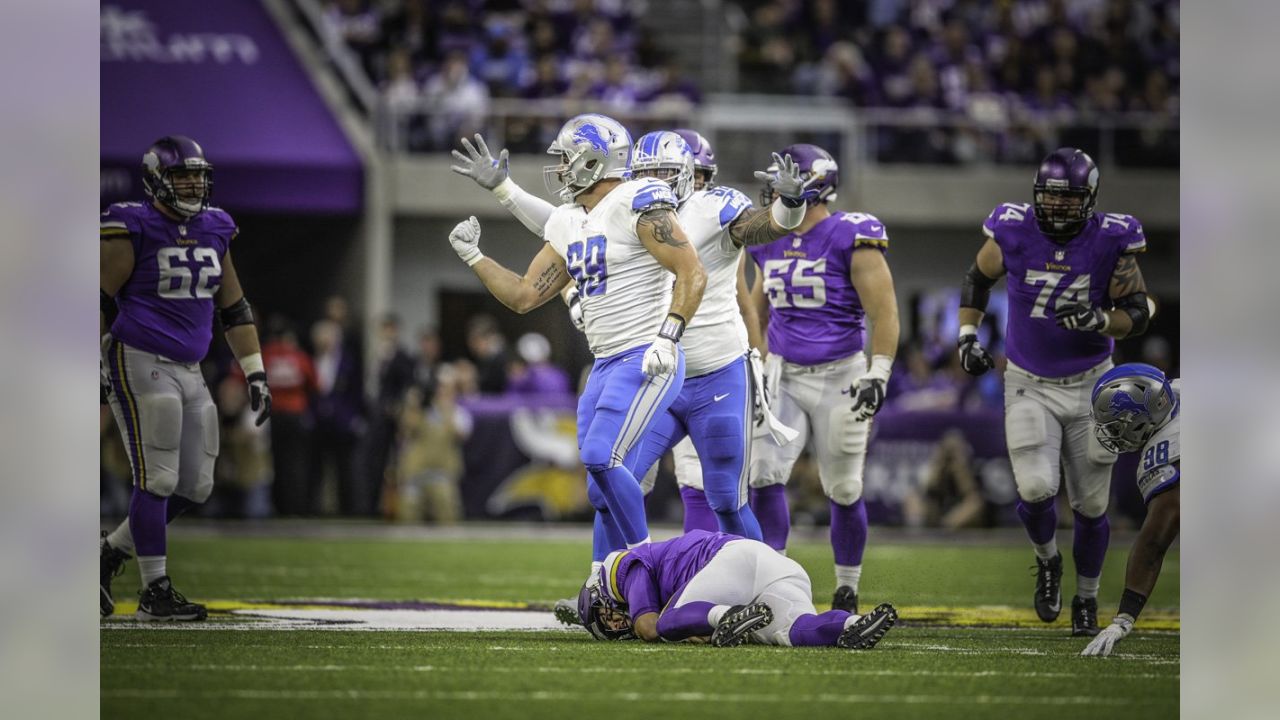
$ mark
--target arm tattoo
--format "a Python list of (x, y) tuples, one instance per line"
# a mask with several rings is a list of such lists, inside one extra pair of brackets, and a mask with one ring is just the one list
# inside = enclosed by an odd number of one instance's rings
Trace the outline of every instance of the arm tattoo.
[(1111, 279), (1111, 297), (1116, 298), (1124, 297), (1137, 292), (1145, 292), (1145, 285), (1135, 255), (1122, 255), (1118, 260)]
[(561, 271), (558, 265), (552, 264), (547, 267), (534, 281), (534, 288), (540, 297), (544, 295), (555, 287), (561, 276)]
[(730, 234), (733, 240), (743, 246), (761, 245), (770, 243), (792, 232), (784, 229), (774, 229), (771, 220), (771, 211), (767, 208), (759, 208), (746, 210), (739, 217), (730, 227)]
[(673, 221), (674, 213), (668, 208), (658, 208), (643, 212), (638, 221), (638, 226), (649, 226), (653, 239), (658, 242), (675, 247), (687, 247), (689, 242), (675, 238)]

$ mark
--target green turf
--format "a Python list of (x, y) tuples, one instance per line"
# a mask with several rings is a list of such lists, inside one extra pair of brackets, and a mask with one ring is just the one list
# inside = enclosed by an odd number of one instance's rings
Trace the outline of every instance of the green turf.
[[(760, 647), (717, 649), (701, 646), (593, 642), (581, 631), (508, 633), (215, 630), (205, 626), (157, 629), (110, 629), (101, 631), (102, 717), (266, 718), (571, 718), (592, 714), (612, 718), (989, 718), (1166, 718), (1178, 715), (1179, 637), (1173, 633), (1139, 632), (1123, 641), (1115, 657), (1102, 660), (1076, 657), (1084, 642), (1068, 636), (1062, 619), (1051, 629), (912, 627), (908, 618), (871, 652)], [(573, 593), (584, 572), (584, 543), (521, 540), (461, 541), (306, 540), (178, 537), (170, 543), (171, 565), (180, 588), (194, 599), (360, 598), (547, 601)], [(1030, 553), (1024, 546), (872, 543), (865, 558), (864, 602), (892, 601), (899, 605), (1025, 605), (1031, 592)], [(828, 546), (797, 543), (791, 554), (809, 569), (820, 605), (832, 591)], [(1104, 574), (1103, 623), (1109, 618), (1119, 593), (1127, 541), (1112, 551)], [(1170, 557), (1151, 605), (1177, 611), (1177, 553)], [(136, 581), (134, 562), (118, 582), (124, 595)]]

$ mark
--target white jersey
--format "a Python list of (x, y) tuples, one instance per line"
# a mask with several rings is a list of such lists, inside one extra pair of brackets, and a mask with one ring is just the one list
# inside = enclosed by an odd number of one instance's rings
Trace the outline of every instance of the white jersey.
[(705, 291), (699, 308), (687, 326), (681, 342), (686, 354), (686, 377), (695, 377), (719, 370), (746, 353), (748, 348), (747, 333), (737, 302), (737, 278), (742, 249), (734, 244), (728, 227), (745, 211), (751, 207), (751, 201), (742, 193), (729, 187), (716, 187), (693, 193), (679, 210), (680, 224), (698, 254), (707, 275)]
[(592, 354), (597, 358), (608, 357), (653, 341), (669, 311), (674, 277), (643, 245), (636, 232), (637, 219), (643, 211), (656, 207), (677, 207), (676, 199), (668, 184), (652, 179), (641, 179), (623, 182), (606, 195), (589, 213), (579, 204), (561, 205), (554, 210), (544, 228), (544, 237), (564, 260), (580, 292), (586, 335)]
[(1180, 469), (1174, 466), (1180, 459), (1179, 424), (1180, 398), (1180, 379), (1171, 380), (1175, 398), (1175, 404), (1166, 423), (1147, 441), (1140, 456), (1141, 464), (1138, 473), (1137, 482), (1144, 501), (1149, 503), (1152, 497), (1180, 483)]

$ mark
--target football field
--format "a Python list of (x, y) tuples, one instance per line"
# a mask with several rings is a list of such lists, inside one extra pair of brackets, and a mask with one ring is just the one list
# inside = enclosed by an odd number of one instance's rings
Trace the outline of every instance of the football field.
[[(602, 643), (556, 624), (548, 609), (555, 599), (575, 594), (587, 570), (589, 533), (551, 526), (484, 526), (426, 531), (374, 525), (275, 524), (174, 527), (169, 543), (170, 568), (181, 591), (211, 607), (208, 622), (162, 626), (133, 623), (136, 563), (116, 580), (117, 615), (101, 624), (101, 717), (276, 718), (398, 717), (565, 718), (591, 713), (609, 717), (896, 718), (1169, 718), (1179, 712), (1178, 552), (1168, 557), (1159, 585), (1135, 632), (1107, 659), (1079, 658), (1085, 640), (1069, 636), (1069, 607), (1055, 625), (1041, 624), (1030, 608), (1032, 553), (1018, 535), (1004, 532), (921, 539), (873, 528), (862, 581), (864, 608), (889, 600), (900, 609), (901, 623), (871, 652), (746, 646), (727, 650), (687, 644)], [(790, 554), (810, 571), (819, 608), (826, 608), (833, 590), (828, 546), (819, 535), (797, 535)], [(1105, 625), (1115, 610), (1131, 535), (1116, 535), (1104, 570), (1100, 620)], [(1064, 606), (1075, 584), (1069, 569), (1064, 581)], [(1058, 540), (1069, 553), (1070, 531)]]

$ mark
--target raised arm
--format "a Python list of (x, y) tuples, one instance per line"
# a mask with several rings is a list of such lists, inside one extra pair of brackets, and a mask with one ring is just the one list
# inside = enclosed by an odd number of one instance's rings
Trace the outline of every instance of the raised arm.
[(469, 265), (492, 295), (509, 308), (518, 313), (523, 314), (539, 307), (555, 296), (571, 281), (564, 261), (549, 243), (545, 243), (534, 258), (523, 276), (517, 274), (491, 259), (485, 257), (478, 248), (481, 231), (478, 221), (473, 216), (466, 221), (459, 223), (450, 234), (449, 241), (461, 259)]
[(461, 139), (466, 155), (455, 149), (451, 152), (456, 164), (450, 166), (451, 171), (470, 178), (483, 188), (490, 191), (503, 207), (535, 235), (543, 238), (545, 225), (555, 208), (552, 204), (524, 190), (509, 177), (508, 154), (507, 149), (502, 149), (495, 160), (482, 135), (477, 132), (474, 145), (466, 138)]
[(878, 412), (884, 401), (886, 387), (899, 341), (900, 329), (896, 297), (892, 276), (885, 256), (877, 248), (864, 247), (853, 251), (851, 259), (851, 280), (865, 310), (872, 327), (870, 347), (871, 360), (868, 371), (852, 389), (855, 400), (854, 409), (860, 420), (867, 420)]
[(808, 207), (805, 196), (806, 184), (800, 175), (800, 170), (789, 154), (781, 158), (776, 152), (773, 156), (773, 171), (756, 171), (755, 176), (769, 186), (777, 196), (769, 208), (756, 208), (743, 211), (730, 227), (730, 236), (738, 247), (753, 245), (767, 244), (787, 235), (803, 222)]
[(983, 374), (994, 366), (994, 361), (978, 341), (977, 328), (982, 321), (990, 296), (991, 287), (1006, 273), (1001, 248), (993, 239), (987, 238), (980, 249), (976, 258), (962, 281), (960, 306), (958, 314), (959, 326), (958, 345), (962, 367), (967, 373), (977, 376)]

